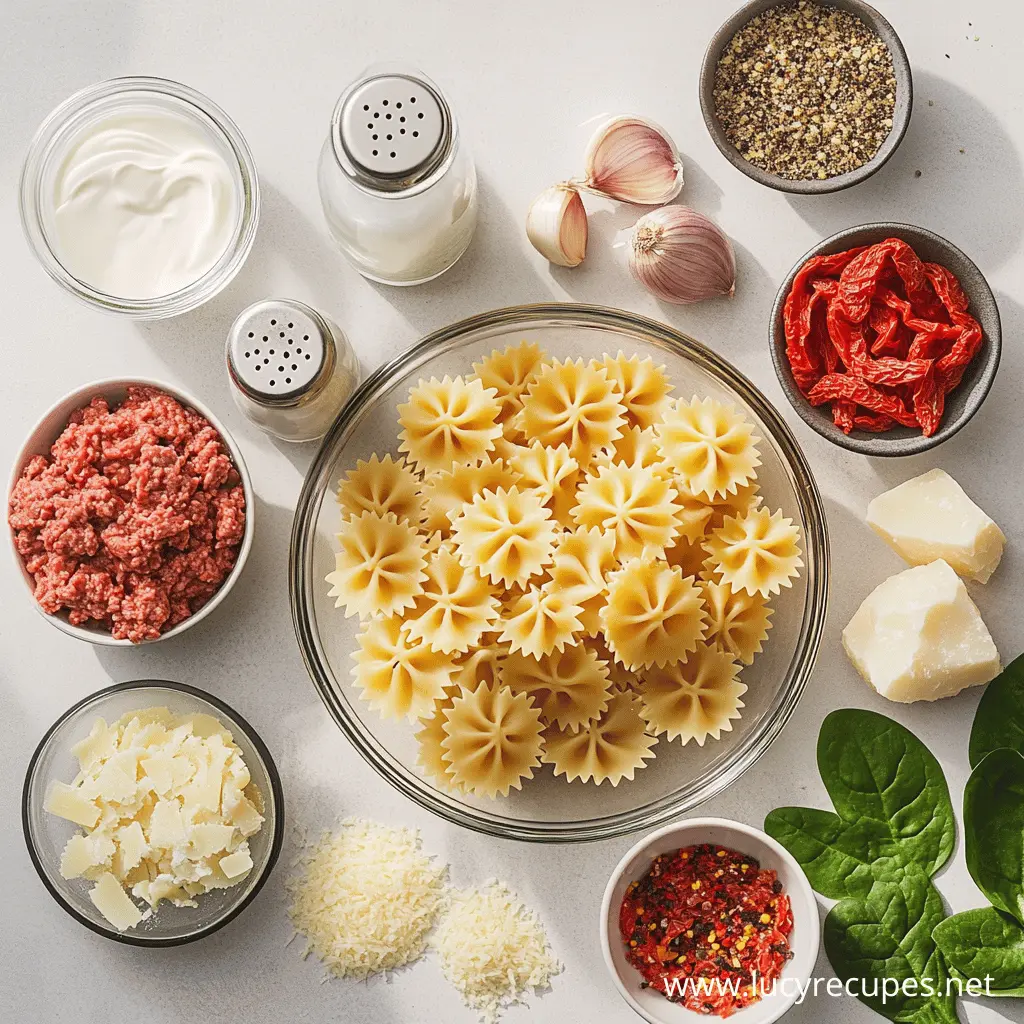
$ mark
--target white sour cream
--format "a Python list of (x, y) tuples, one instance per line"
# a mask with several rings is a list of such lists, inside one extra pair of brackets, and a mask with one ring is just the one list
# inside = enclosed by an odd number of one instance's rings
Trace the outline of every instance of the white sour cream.
[(143, 108), (136, 112), (119, 113), (99, 120), (84, 129), (58, 169), (54, 183), (55, 253), (71, 276), (98, 290), (123, 299), (151, 299), (169, 294), (190, 285), (212, 268), (234, 239), (239, 208), (236, 178), (215, 141), (200, 125), (172, 112)]

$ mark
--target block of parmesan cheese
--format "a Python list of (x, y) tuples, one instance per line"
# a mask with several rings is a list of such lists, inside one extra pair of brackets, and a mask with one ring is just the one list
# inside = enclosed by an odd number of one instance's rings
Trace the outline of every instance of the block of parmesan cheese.
[(998, 525), (970, 498), (953, 478), (941, 469), (936, 469), (908, 481), (876, 497), (867, 508), (867, 522), (887, 543), (911, 565), (924, 565), (943, 558), (960, 576), (982, 583), (987, 582), (998, 565), (1002, 556), (1005, 537)]
[(956, 694), (966, 688), (988, 682), (1001, 671), (998, 651), (963, 582), (946, 562), (939, 559), (927, 565), (913, 567), (884, 581), (866, 598), (842, 634), (847, 655), (866, 681), (881, 695), (898, 702), (931, 701)]

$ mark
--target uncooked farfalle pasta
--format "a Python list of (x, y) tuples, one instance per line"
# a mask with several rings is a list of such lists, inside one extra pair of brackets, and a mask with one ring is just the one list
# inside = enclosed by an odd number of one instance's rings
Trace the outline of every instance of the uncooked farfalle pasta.
[(470, 375), (418, 381), (398, 409), (397, 450), (360, 461), (338, 482), (341, 521), (335, 570), (326, 577), (338, 607), (362, 620), (353, 657), (353, 681), (360, 696), (383, 717), (412, 721), (422, 772), (442, 789), (472, 797), (506, 797), (546, 771), (577, 785), (630, 781), (670, 744), (710, 743), (731, 730), (744, 709), (742, 673), (769, 640), (773, 598), (792, 584), (802, 567), (799, 530), (791, 520), (764, 506), (757, 479), (759, 437), (740, 409), (710, 397), (674, 398), (670, 376), (648, 356), (606, 355), (598, 360), (553, 360), (527, 340), (474, 363)]

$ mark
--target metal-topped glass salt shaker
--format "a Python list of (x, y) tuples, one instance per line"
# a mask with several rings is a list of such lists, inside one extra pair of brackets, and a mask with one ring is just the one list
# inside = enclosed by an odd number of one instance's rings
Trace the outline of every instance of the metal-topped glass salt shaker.
[(431, 80), (415, 69), (394, 65), (380, 65), (368, 69), (340, 96), (333, 113), (329, 134), (321, 153), (318, 172), (319, 191), (329, 229), (348, 260), (365, 276), (382, 284), (418, 285), (439, 276), (456, 262), (467, 249), (477, 224), (478, 190), (474, 164), (460, 137), (458, 124), (443, 93)]
[(303, 303), (290, 299), (266, 299), (248, 306), (234, 321), (228, 335), (226, 356), (233, 397), (238, 408), (257, 426), (282, 440), (298, 442), (320, 439), (326, 432), (359, 382), (359, 363), (342, 330), (325, 315)]

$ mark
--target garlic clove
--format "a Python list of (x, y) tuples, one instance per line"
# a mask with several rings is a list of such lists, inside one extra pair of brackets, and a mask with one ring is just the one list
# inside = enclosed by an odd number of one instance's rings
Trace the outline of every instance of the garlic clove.
[(588, 220), (582, 199), (576, 188), (569, 184), (560, 184), (545, 190), (531, 203), (526, 220), (526, 232), (531, 243), (550, 262), (562, 267), (576, 267), (585, 259), (588, 239)]
[(733, 295), (735, 290), (735, 257), (730, 241), (710, 219), (688, 207), (670, 206), (647, 213), (638, 220), (631, 232), (628, 247), (629, 266), (634, 277), (660, 299), (670, 303), (685, 304), (720, 295)]
[(669, 202), (679, 194), (683, 185), (683, 171), (680, 155), (673, 141), (661, 127), (648, 120), (633, 116), (618, 116), (600, 127), (591, 140), (586, 153), (586, 177), (581, 184), (589, 190), (612, 199), (643, 205), (660, 205)]

